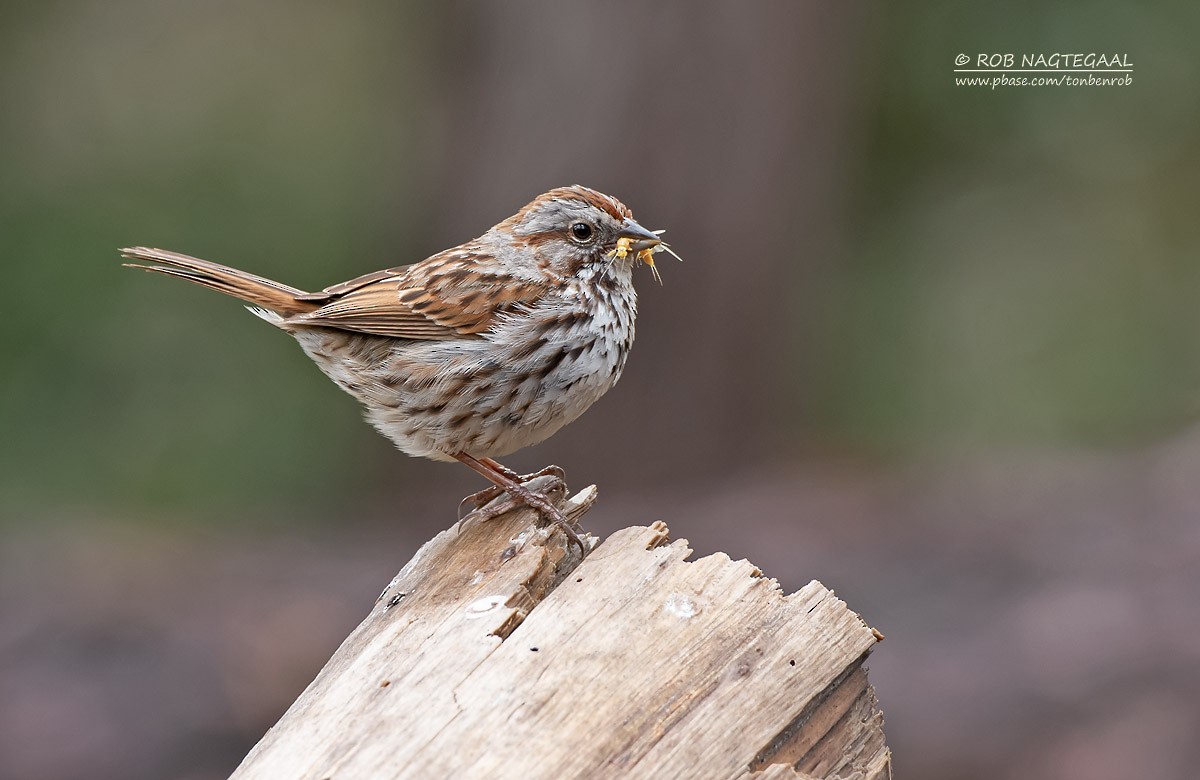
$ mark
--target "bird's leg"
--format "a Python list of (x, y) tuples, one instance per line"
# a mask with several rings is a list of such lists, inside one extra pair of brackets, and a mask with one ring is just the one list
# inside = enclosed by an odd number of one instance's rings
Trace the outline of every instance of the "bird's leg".
[[(493, 459), (485, 457), (477, 460), (488, 466), (512, 480), (519, 483), (524, 483), (541, 476), (553, 476), (563, 483), (566, 490), (565, 471), (557, 465), (551, 465), (529, 474), (521, 475)], [(459, 504), (459, 519), (462, 520), (464, 507), (471, 506), (473, 510), (482, 507), (500, 495), (504, 490), (494, 485), (465, 497)]]
[(520, 475), (493, 459), (484, 457), (480, 460), (511, 479), (523, 483), (540, 476), (553, 476), (565, 483), (565, 471), (560, 467), (556, 465), (551, 465), (534, 472), (524, 475)]
[(498, 488), (520, 502), (540, 512), (544, 517), (558, 525), (570, 542), (579, 547), (581, 554), (586, 555), (587, 549), (582, 540), (559, 509), (551, 503), (545, 495), (533, 492), (511, 477), (497, 469), (491, 459), (477, 459), (465, 452), (452, 454), (458, 460), (490, 481)]

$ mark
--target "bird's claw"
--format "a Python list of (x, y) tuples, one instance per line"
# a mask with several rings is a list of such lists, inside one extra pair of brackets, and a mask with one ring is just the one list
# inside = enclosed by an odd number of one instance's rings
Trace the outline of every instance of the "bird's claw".
[[(531, 474), (512, 476), (522, 490), (509, 492), (495, 486), (479, 491), (464, 498), (459, 504), (459, 522), (460, 530), (466, 523), (485, 522), (500, 516), (523, 504), (537, 510), (545, 520), (558, 526), (571, 544), (576, 545), (582, 557), (588, 553), (588, 547), (584, 542), (577, 527), (552, 503), (547, 494), (561, 491), (566, 494), (565, 472), (559, 466), (550, 466)], [(524, 485), (535, 479), (550, 477), (535, 493)], [(473, 509), (463, 516), (462, 508), (473, 504)]]
[[(556, 482), (551, 484), (550, 489), (557, 489), (561, 482), (561, 489), (566, 493), (568, 489), (565, 480), (565, 471), (562, 467), (555, 465), (550, 465), (532, 473), (521, 475), (497, 463), (492, 464), (506, 476), (518, 483), (526, 483), (543, 476), (550, 476), (555, 478)], [(505, 491), (501, 488), (494, 485), (464, 497), (460, 503), (458, 509), (458, 520), (462, 520), (468, 515), (482, 508), (493, 501)], [(464, 514), (465, 507), (471, 508)], [(499, 515), (491, 515), (488, 519)]]

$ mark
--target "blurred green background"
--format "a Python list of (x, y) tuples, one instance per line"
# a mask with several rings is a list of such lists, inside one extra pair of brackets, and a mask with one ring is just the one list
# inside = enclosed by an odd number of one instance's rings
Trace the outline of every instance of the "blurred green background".
[[(130, 244), (165, 246), (315, 288), (370, 270), (419, 258), (481, 232), (543, 189), (575, 180), (611, 189), (654, 225), (666, 226), (689, 261), (642, 301), (658, 340), (631, 364), (631, 375), (655, 362), (654, 349), (689, 340), (690, 320), (723, 315), (696, 307), (689, 279), (699, 273), (738, 286), (743, 264), (780, 277), (755, 322), (724, 322), (716, 356), (738, 340), (765, 342), (765, 360), (737, 378), (745, 386), (772, 388), (769, 433), (732, 427), (719, 433), (778, 452), (819, 446), (862, 457), (933, 457), (990, 447), (1117, 445), (1163, 435), (1196, 418), (1200, 405), (1200, 269), (1193, 179), (1200, 153), (1192, 40), (1199, 11), (1183, 2), (1151, 13), (1121, 4), (1022, 5), (985, 8), (933, 2), (919, 13), (813, 10), (838, 38), (807, 60), (740, 47), (739, 35), (710, 42), (664, 8), (631, 32), (621, 18), (631, 9), (558, 10), (549, 23), (483, 49), (496, 10), (474, 5), (49, 3), (4, 6), (0, 169), (5, 170), (0, 221), (9, 276), (2, 360), (0, 509), (8, 523), (80, 516), (211, 518), (248, 505), (298, 512), (339, 505), (417, 467), (391, 455), (286, 339), (209, 294), (118, 270), (115, 249)], [(1136, 51), (1133, 88), (993, 90), (953, 86), (947, 64), (958, 51)], [(592, 63), (631, 60), (618, 104), (606, 102), (599, 75), (565, 65), (526, 52), (560, 32), (597, 51)], [(657, 415), (687, 414), (696, 373), (661, 378)], [(756, 178), (754, 144), (808, 163), (795, 176)], [(741, 84), (692, 84), (689, 77), (739, 76), (729, 63), (753, 55), (772, 60)], [(834, 221), (814, 247), (793, 212), (814, 203)], [(763, 221), (711, 224), (728, 199), (755, 199), (738, 214)], [(802, 27), (763, 35), (762, 44), (801, 46), (812, 33)], [(514, 81), (500, 84), (477, 71), (494, 60)], [(762, 93), (749, 107), (719, 101), (742, 90)], [(711, 43), (718, 64), (707, 64), (688, 39)], [(719, 147), (695, 123), (725, 126)], [(626, 393), (599, 416), (640, 402)], [(736, 236), (711, 250), (714, 230)], [(671, 204), (701, 202), (698, 214)]]
[[(119, 268), (117, 248), (162, 246), (311, 289), (416, 259), (475, 236), (551, 186), (580, 182), (621, 197), (648, 227), (663, 228), (687, 262), (664, 267), (665, 287), (642, 278), (638, 341), (621, 384), (584, 418), (512, 465), (532, 469), (554, 460), (579, 483), (599, 482), (600, 531), (662, 516), (704, 553), (719, 549), (775, 563), (785, 585), (824, 577), (891, 636), (905, 623), (883, 593), (897, 587), (877, 573), (841, 574), (897, 514), (954, 515), (954, 524), (913, 527), (891, 561), (897, 577), (930, 554), (947, 561), (946, 536), (978, 532), (982, 550), (1020, 505), (1091, 507), (1098, 484), (1116, 484), (1082, 464), (1141, 463), (1161, 446), (1188, 453), (1200, 418), (1200, 5), (170, 1), (0, 3), (0, 233), (7, 275), (0, 333), (0, 522), (9, 560), (82, 539), (63, 560), (89, 561), (101, 578), (179, 544), (183, 559), (266, 540), (255, 572), (290, 562), (270, 550), (292, 533), (341, 545), (352, 569), (362, 534), (391, 533), (392, 553), (360, 585), (365, 593), (450, 520), (456, 497), (481, 487), (467, 470), (397, 454), (286, 337), (212, 292)], [(960, 52), (1125, 52), (1135, 65), (1131, 87), (989, 88), (954, 86), (953, 59)], [(877, 682), (900, 759), (929, 777), (983, 776), (984, 765), (940, 752), (955, 725), (922, 720), (920, 694)], [(70, 621), (48, 633), (29, 615), (40, 588), (39, 565), (10, 569), (6, 672), (34, 677), (23, 659), (72, 643)], [(670, 514), (679, 499), (774, 481), (735, 539), (721, 518)], [(236, 732), (211, 746), (221, 776), (328, 653), (323, 644)], [(1155, 516), (1164, 548), (1194, 543), (1197, 504), (1165, 499), (1156, 515), (1137, 504), (1114, 528)], [(96, 756), (119, 754), (120, 737), (99, 738), (78, 763), (11, 759), (11, 776), (69, 777)], [(999, 587), (1028, 571), (984, 555), (920, 588), (951, 590), (985, 569)], [(191, 752), (168, 753), (154, 776), (205, 776)], [(981, 496), (962, 463), (1008, 464)], [(61, 714), (24, 726), (26, 748), (63, 730)], [(1103, 524), (1058, 525), (1064, 554)], [(880, 480), (928, 511), (876, 503)], [(356, 589), (332, 625), (349, 627), (365, 607)], [(829, 536), (804, 536), (814, 517), (845, 518)], [(1054, 774), (1057, 758), (1023, 765), (1024, 777)], [(171, 572), (154, 570), (127, 587), (145, 593)], [(1138, 482), (1104, 506), (1158, 493)], [(112, 757), (111, 776), (140, 776)], [(1021, 703), (1018, 710), (1050, 712), (1045, 701)]]

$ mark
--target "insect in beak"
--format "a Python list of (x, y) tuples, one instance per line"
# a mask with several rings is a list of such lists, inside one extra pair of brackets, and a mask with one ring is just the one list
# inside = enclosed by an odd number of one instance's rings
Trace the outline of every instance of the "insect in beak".
[(626, 218), (615, 249), (608, 253), (608, 257), (625, 258), (632, 252), (636, 254), (636, 259), (650, 267), (654, 278), (661, 285), (662, 279), (655, 264), (653, 255), (664, 250), (681, 261), (683, 259), (660, 238), (664, 230), (648, 231), (633, 220)]

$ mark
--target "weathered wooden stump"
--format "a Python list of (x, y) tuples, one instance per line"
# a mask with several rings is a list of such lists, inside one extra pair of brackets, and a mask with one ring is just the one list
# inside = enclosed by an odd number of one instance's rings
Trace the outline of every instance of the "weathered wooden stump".
[[(386, 588), (372, 611), (235, 772), (234, 778), (617, 778), (891, 778), (890, 757), (882, 731), (882, 717), (862, 663), (881, 637), (816, 580), (789, 596), (751, 564), (718, 553), (689, 563), (686, 541), (670, 542), (665, 524), (625, 528), (594, 547), (583, 561), (558, 530), (541, 526), (534, 511), (518, 507), (491, 521), (446, 530), (425, 545)], [(560, 504), (576, 519), (595, 501), (594, 486)]]

